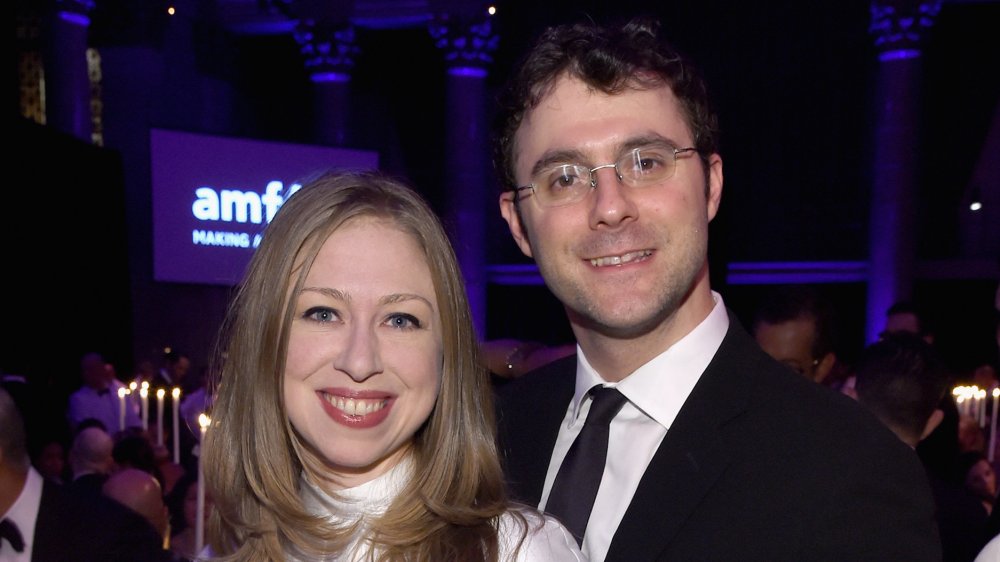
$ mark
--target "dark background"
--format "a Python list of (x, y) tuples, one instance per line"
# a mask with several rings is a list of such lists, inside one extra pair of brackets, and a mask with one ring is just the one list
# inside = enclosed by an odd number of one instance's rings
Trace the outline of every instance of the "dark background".
[[(658, 16), (667, 37), (702, 66), (720, 114), (726, 180), (722, 207), (710, 234), (713, 285), (747, 324), (766, 286), (726, 284), (726, 265), (733, 262), (786, 261), (865, 261), (867, 255), (876, 54), (869, 31), (869, 3), (804, 0), (792, 2), (527, 2), (499, 2), (494, 24), (501, 40), (489, 71), (487, 109), (511, 66), (540, 30), (549, 24), (583, 18), (606, 22), (641, 13)], [(197, 369), (207, 361), (231, 288), (155, 282), (151, 271), (147, 185), (127, 184), (128, 171), (148, 165), (129, 161), (119, 147), (98, 148), (14, 116), (11, 157), (15, 174), (3, 196), (2, 253), (4, 296), (0, 303), (7, 335), (0, 351), (0, 369), (74, 382), (80, 353), (100, 349), (127, 375), (137, 361), (156, 357), (164, 347), (175, 346), (191, 355)], [(919, 258), (925, 261), (975, 259), (996, 263), (997, 257), (963, 245), (959, 227), (970, 184), (1000, 99), (1000, 4), (993, 2), (945, 2), (924, 46), (918, 211)], [(377, 150), (386, 170), (408, 177), (443, 215), (446, 109), (444, 59), (423, 26), (357, 30), (358, 54), (352, 76), (351, 147)], [(171, 120), (170, 115), (190, 114), (189, 100), (162, 94), (148, 126), (280, 141), (312, 142), (312, 89), (297, 45), (290, 34), (245, 34), (219, 14), (226, 2), (200, 4), (193, 36), (198, 71), (226, 84), (235, 93), (227, 107), (202, 106), (201, 112), (231, 115), (226, 130)], [(932, 270), (917, 280), (913, 295), (931, 308), (942, 348), (959, 369), (981, 356), (996, 359), (994, 296), (998, 279), (992, 274)], [(562, 310), (543, 286), (489, 286), (487, 338), (518, 337), (558, 344), (572, 339)], [(98, 1), (92, 16), (91, 42), (98, 50), (139, 42), (167, 49), (165, 2)], [(850, 357), (863, 345), (865, 284), (823, 284), (841, 314), (843, 355)], [(18, 3), (17, 55), (39, 50), (45, 33), (36, 16), (45, 12), (47, 2)], [(528, 263), (514, 246), (491, 201), (488, 264)], [(115, 99), (104, 100), (105, 116), (116, 112)], [(1000, 166), (1000, 154), (987, 160)]]

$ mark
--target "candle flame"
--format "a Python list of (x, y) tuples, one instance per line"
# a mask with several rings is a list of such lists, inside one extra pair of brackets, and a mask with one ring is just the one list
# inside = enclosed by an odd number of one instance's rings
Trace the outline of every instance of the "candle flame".
[(175, 400), (179, 398), (180, 396), (180, 392), (181, 392), (179, 387), (175, 387), (172, 391), (172, 396)]
[(150, 386), (148, 381), (142, 381), (141, 386), (142, 389), (148, 389), (149, 387)]
[(148, 394), (148, 388), (144, 387), (140, 389), (140, 395), (143, 399), (147, 398)]
[(129, 385), (129, 390), (135, 390), (138, 388), (138, 384), (136, 381), (132, 381)]
[(118, 394), (119, 398), (123, 398), (126, 396), (127, 392), (127, 390), (123, 387), (118, 389)]
[(206, 430), (209, 426), (211, 422), (210, 417), (203, 413), (199, 415), (198, 422), (202, 430)]
[(159, 399), (162, 399), (165, 395), (165, 389), (161, 388), (157, 390), (156, 394)]
[(1000, 388), (994, 388), (992, 392), (992, 396), (995, 398), (996, 398), (1000, 397)]

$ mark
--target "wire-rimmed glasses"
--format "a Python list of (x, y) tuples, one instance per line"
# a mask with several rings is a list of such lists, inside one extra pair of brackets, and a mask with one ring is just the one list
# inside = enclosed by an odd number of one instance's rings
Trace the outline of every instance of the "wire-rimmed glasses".
[(558, 164), (539, 171), (531, 177), (532, 184), (512, 189), (519, 198), (523, 192), (530, 191), (541, 207), (556, 207), (571, 204), (582, 200), (589, 192), (597, 187), (596, 171), (606, 168), (614, 168), (619, 181), (630, 187), (645, 187), (670, 178), (676, 170), (676, 161), (679, 155), (698, 152), (695, 147), (677, 148), (668, 145), (652, 144), (633, 149), (623, 154), (616, 162), (590, 167), (580, 164)]

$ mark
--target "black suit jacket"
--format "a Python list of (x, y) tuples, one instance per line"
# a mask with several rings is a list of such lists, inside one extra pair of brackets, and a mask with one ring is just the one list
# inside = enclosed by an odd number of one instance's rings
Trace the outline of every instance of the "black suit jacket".
[(162, 541), (147, 521), (127, 508), (103, 496), (96, 497), (79, 495), (65, 487), (50, 481), (45, 481), (35, 528), (32, 556), (32, 562), (112, 562), (159, 562), (172, 560), (171, 554), (162, 548)]
[[(633, 562), (659, 560), (820, 561), (939, 561), (941, 553), (928, 481), (915, 453), (852, 399), (804, 379), (764, 354), (731, 314), (730, 327), (720, 348), (681, 409), (651, 461), (611, 543), (607, 560)], [(572, 355), (506, 384), (497, 390), (499, 439), (512, 494), (526, 503), (538, 505), (554, 442), (574, 391), (576, 360)]]

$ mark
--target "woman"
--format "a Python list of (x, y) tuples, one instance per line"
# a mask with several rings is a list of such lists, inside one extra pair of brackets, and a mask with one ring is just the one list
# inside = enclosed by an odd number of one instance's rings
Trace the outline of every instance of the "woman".
[(418, 195), (398, 182), (372, 172), (329, 174), (305, 185), (284, 203), (267, 230), (231, 306), (220, 350), (224, 353), (212, 422), (206, 438), (206, 476), (215, 501), (210, 540), (213, 553), (237, 560), (405, 560), (410, 561), (583, 560), (574, 540), (561, 525), (524, 507), (512, 508), (507, 499), (495, 445), (489, 380), (476, 355), (478, 348), (455, 255), (435, 215)]

